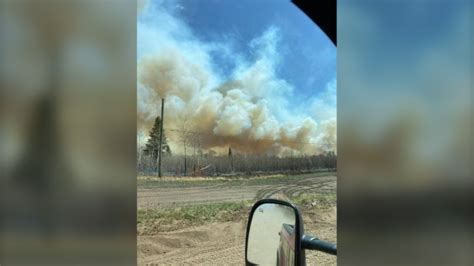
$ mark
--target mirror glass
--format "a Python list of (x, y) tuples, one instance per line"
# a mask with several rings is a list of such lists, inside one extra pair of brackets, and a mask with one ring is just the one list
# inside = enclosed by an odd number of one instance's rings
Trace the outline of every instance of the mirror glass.
[(249, 263), (257, 265), (295, 265), (295, 229), (296, 217), (295, 210), (289, 206), (273, 203), (266, 203), (259, 206), (254, 213), (251, 222), (247, 245), (247, 258)]

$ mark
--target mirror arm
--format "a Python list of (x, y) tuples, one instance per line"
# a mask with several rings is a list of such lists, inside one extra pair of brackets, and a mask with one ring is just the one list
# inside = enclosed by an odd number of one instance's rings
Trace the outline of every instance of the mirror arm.
[(317, 238), (313, 236), (309, 235), (303, 235), (301, 244), (303, 249), (314, 250), (322, 251), (323, 252), (334, 255), (337, 255), (337, 245), (327, 242), (320, 240)]

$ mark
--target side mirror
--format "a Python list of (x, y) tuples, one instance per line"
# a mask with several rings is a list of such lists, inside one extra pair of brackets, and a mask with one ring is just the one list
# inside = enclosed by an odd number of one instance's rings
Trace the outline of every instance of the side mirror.
[(301, 244), (302, 237), (304, 232), (301, 215), (298, 208), (292, 204), (287, 202), (273, 199), (266, 199), (256, 202), (251, 211), (247, 227), (246, 242), (246, 265), (305, 265), (305, 254)]

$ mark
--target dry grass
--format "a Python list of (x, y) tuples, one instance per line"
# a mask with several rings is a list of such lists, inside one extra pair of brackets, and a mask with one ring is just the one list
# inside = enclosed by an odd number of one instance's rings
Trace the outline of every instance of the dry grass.
[(209, 223), (218, 222), (240, 221), (242, 217), (246, 217), (252, 205), (250, 202), (243, 201), (241, 202), (219, 203), (171, 208), (149, 209), (139, 209), (137, 215), (137, 229), (138, 235), (152, 235), (161, 232), (171, 231), (188, 227), (201, 225)]
[(282, 174), (274, 174), (272, 175), (268, 175), (246, 176), (211, 176), (213, 177), (208, 176), (196, 177), (188, 176), (184, 177), (166, 176), (159, 178), (161, 177), (153, 176), (137, 176), (137, 180), (154, 181), (191, 181), (189, 182), (198, 181), (213, 181), (220, 180), (224, 181), (231, 180), (238, 180), (259, 179), (263, 179), (276, 178), (286, 176)]

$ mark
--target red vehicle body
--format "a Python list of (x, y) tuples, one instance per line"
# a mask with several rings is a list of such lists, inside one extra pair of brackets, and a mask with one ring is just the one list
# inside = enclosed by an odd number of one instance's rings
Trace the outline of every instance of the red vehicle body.
[(294, 255), (295, 251), (295, 239), (294, 226), (287, 224), (283, 224), (281, 230), (279, 234), (280, 236), (280, 240), (279, 247), (277, 253), (277, 265), (287, 266), (288, 265), (294, 265), (295, 259)]

